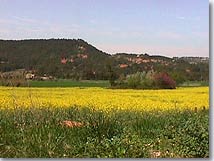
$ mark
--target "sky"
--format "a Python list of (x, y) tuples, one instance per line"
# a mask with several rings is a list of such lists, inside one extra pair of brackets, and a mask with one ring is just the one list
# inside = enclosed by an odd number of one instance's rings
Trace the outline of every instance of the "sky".
[(121, 53), (121, 52), (141, 54), (147, 53), (151, 55), (163, 55), (171, 57), (176, 56), (209, 56), (209, 0), (0, 0), (0, 39), (10, 40), (31, 39), (44, 39), (55, 38), (82, 39), (99, 49), (110, 54)]

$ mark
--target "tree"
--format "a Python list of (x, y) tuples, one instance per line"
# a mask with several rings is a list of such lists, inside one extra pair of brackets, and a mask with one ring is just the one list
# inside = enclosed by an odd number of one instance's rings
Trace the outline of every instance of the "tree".
[(175, 89), (176, 87), (176, 82), (167, 74), (169, 73), (163, 72), (161, 73), (157, 73), (154, 77), (154, 81), (157, 88), (170, 89)]
[(127, 82), (129, 87), (134, 88), (140, 88), (142, 81), (145, 80), (146, 74), (145, 72), (138, 72), (134, 74), (132, 74), (127, 76)]
[(117, 75), (113, 68), (111, 64), (107, 64), (107, 70), (109, 81), (111, 86), (115, 86), (116, 85), (115, 80), (117, 79)]

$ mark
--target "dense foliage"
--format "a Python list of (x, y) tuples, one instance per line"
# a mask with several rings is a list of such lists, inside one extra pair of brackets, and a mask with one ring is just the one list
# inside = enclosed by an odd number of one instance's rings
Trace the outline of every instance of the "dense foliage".
[(126, 78), (124, 77), (120, 78), (113, 84), (112, 88), (123, 88), (142, 89), (175, 89), (176, 87), (176, 82), (170, 77), (168, 73), (162, 72), (158, 73), (151, 71), (147, 72), (138, 72), (134, 74), (129, 75), (128, 74)]
[(166, 73), (159, 73), (155, 75), (154, 74), (154, 78), (155, 86), (159, 88), (168, 89), (175, 89), (176, 87), (176, 82)]
[[(58, 78), (88, 79), (107, 79), (108, 77), (106, 74), (107, 72), (105, 64), (110, 60), (109, 55), (101, 51), (90, 45), (86, 42), (80, 39), (76, 40), (58, 39), (52, 39), (48, 40), (34, 40), (12, 41), (0, 41), (0, 60), (1, 62), (0, 67), (0, 71), (4, 72), (6, 71), (10, 71), (22, 68), (35, 71), (37, 75), (41, 75), (45, 74), (57, 77)], [(64, 58), (68, 60), (74, 59), (74, 62), (67, 61), (67, 64), (62, 64), (61, 60)], [(80, 56), (83, 54), (88, 55), (88, 57), (84, 59)]]

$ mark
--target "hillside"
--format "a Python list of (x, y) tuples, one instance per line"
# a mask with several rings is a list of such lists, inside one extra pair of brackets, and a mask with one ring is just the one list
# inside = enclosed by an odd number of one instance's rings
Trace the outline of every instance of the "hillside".
[(110, 67), (114, 72), (115, 77), (119, 78), (121, 75), (125, 75), (137, 72), (138, 71), (147, 71), (151, 70), (168, 72), (177, 82), (181, 82), (185, 80), (202, 80), (209, 81), (209, 58), (185, 57), (177, 57), (171, 58), (158, 55), (140, 54), (141, 55), (135, 54), (119, 53), (112, 55), (106, 53), (89, 44), (83, 40), (79, 39), (49, 39), (47, 40), (41, 39), (31, 40), (0, 40), (0, 72), (12, 71), (18, 69), (24, 69), (28, 71), (32, 71), (38, 75), (50, 75), (59, 78), (86, 79), (95, 79), (103, 80), (108, 79)]
[(71, 77), (85, 73), (89, 75), (92, 73), (99, 73), (99, 70), (105, 70), (105, 64), (111, 59), (109, 54), (103, 52), (97, 49), (83, 40), (79, 39), (78, 40), (72, 39), (73, 40), (61, 39), (51, 39), (47, 40), (28, 40), (14, 41), (10, 40), (6, 41), (0, 41), (0, 59), (1, 65), (0, 70), (4, 72), (7, 71), (23, 68), (27, 70), (35, 70), (39, 74), (45, 74), (52, 75), (58, 77)]

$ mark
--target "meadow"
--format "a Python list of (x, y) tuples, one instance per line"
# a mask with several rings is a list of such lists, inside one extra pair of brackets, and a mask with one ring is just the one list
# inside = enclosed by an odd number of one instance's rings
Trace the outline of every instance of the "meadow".
[(78, 81), (66, 79), (58, 79), (54, 81), (53, 80), (43, 81), (38, 81), (32, 80), (34, 81), (28, 81), (29, 86), (32, 87), (109, 87), (110, 85), (109, 81), (103, 80), (84, 80)]
[[(0, 157), (21, 158), (25, 157), (32, 158), (38, 157), (42, 158), (47, 157), (61, 158), (65, 157), (82, 158), (143, 158), (176, 158), (209, 157), (209, 87), (180, 87), (175, 90), (152, 90), (110, 89), (95, 87), (50, 88), (6, 87), (0, 87)], [(71, 127), (69, 123), (73, 123)]]

